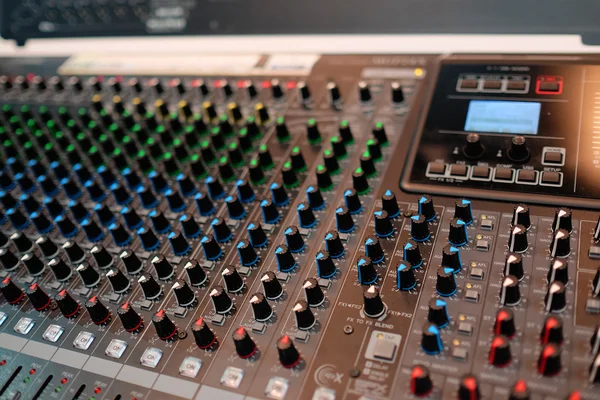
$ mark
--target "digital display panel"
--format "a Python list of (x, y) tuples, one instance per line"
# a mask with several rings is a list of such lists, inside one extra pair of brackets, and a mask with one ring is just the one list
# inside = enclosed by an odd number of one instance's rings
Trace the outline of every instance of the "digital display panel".
[(465, 123), (464, 130), (470, 132), (482, 132), (516, 134), (527, 134), (534, 135), (538, 133), (538, 128), (541, 109), (541, 103), (537, 102), (504, 101), (486, 100), (472, 100), (469, 105)]

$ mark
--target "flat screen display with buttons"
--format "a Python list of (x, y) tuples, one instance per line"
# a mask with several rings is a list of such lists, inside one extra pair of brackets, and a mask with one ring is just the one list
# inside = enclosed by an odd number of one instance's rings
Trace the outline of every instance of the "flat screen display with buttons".
[(538, 133), (538, 127), (541, 108), (541, 103), (534, 102), (499, 101), (485, 100), (470, 100), (464, 130), (470, 132), (481, 132), (534, 135)]

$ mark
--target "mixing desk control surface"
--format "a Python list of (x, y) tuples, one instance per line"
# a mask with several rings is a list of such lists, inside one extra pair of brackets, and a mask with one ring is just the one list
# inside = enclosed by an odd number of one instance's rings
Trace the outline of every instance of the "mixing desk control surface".
[(596, 60), (553, 57), (523, 60), (511, 57), (321, 56), (305, 70), (268, 71), (269, 56), (261, 56), (251, 70), (223, 76), (208, 73), (180, 76), (124, 72), (83, 70), (70, 71), (62, 58), (35, 63), (8, 58), (0, 72), (1, 119), (0, 136), (0, 398), (5, 399), (371, 399), (600, 399), (600, 233), (595, 136)]

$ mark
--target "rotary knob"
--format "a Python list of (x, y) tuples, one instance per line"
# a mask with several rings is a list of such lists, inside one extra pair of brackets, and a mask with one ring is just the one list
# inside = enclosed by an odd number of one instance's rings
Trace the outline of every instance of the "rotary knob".
[(64, 282), (70, 279), (72, 275), (72, 269), (59, 257), (57, 257), (52, 259), (48, 262), (48, 266), (54, 275), (58, 282)]
[(50, 306), (51, 302), (50, 298), (36, 282), (26, 288), (25, 293), (29, 299), (34, 309), (38, 311), (42, 311), (46, 309)]
[(345, 250), (342, 242), (337, 231), (333, 230), (325, 233), (325, 241), (326, 249), (331, 257), (335, 259), (340, 257), (344, 254)]
[(204, 285), (207, 281), (208, 277), (206, 273), (200, 264), (197, 260), (184, 259), (182, 262), (183, 268), (186, 272), (190, 283), (193, 286), (200, 286)]
[(320, 278), (328, 279), (333, 277), (336, 273), (337, 269), (332, 258), (331, 258), (326, 250), (320, 250), (316, 256), (317, 268), (317, 272)]
[(261, 281), (263, 288), (264, 293), (266, 298), (270, 300), (275, 300), (283, 295), (283, 288), (281, 284), (278, 280), (276, 276), (272, 271), (268, 271), (261, 277)]
[(344, 191), (344, 201), (346, 206), (351, 214), (355, 214), (359, 213), (362, 209), (362, 205), (358, 194), (355, 189), (351, 188)]
[(455, 217), (450, 221), (450, 225), (448, 239), (449, 243), (453, 245), (458, 247), (466, 245), (468, 241), (468, 235), (466, 227), (466, 222), (462, 220)]
[(313, 211), (310, 206), (307, 202), (301, 202), (297, 207), (299, 225), (303, 228), (308, 229), (313, 227), (316, 225), (317, 221)]
[(53, 242), (51, 238), (46, 236), (40, 236), (35, 242), (42, 252), (42, 253), (46, 259), (51, 259), (55, 257), (58, 253), (59, 249), (57, 245)]
[(589, 370), (589, 381), (591, 384), (595, 384), (600, 383), (600, 355), (599, 355), (595, 357), (590, 365)]
[(61, 246), (66, 253), (70, 263), (73, 264), (77, 264), (81, 262), (85, 259), (85, 253), (77, 243), (71, 241), (67, 241)]
[(33, 242), (24, 234), (20, 232), (14, 232), (10, 237), (11, 241), (13, 242), (19, 253), (25, 253), (31, 251), (33, 247)]
[(462, 270), (462, 263), (460, 254), (460, 250), (452, 245), (446, 245), (443, 249), (442, 256), (442, 260), (441, 264), (443, 267), (447, 267), (451, 268), (456, 273)]
[(543, 346), (538, 359), (537, 365), (538, 373), (546, 377), (551, 376), (557, 375), (560, 371), (562, 366), (561, 363), (561, 349), (557, 346), (553, 344), (548, 344)]
[(166, 257), (162, 254), (158, 254), (151, 258), (151, 263), (156, 273), (159, 280), (168, 280), (172, 278), (175, 272), (173, 267)]
[(421, 347), (424, 353), (431, 355), (435, 355), (440, 353), (443, 349), (443, 343), (441, 339), (441, 334), (439, 328), (434, 324), (430, 322), (426, 322), (422, 328)]
[(528, 161), (530, 157), (530, 152), (527, 146), (525, 137), (521, 136), (514, 136), (511, 140), (511, 144), (510, 148), (507, 153), (509, 159), (517, 163), (524, 163)]
[(545, 320), (540, 335), (540, 339), (543, 344), (548, 344), (550, 343), (558, 345), (562, 344), (564, 339), (564, 332), (563, 321), (557, 316), (549, 315)]
[(494, 326), (494, 333), (497, 335), (502, 335), (506, 337), (511, 338), (516, 334), (516, 328), (514, 318), (514, 314), (511, 309), (505, 308), (501, 308), (496, 315)]
[(287, 245), (290, 251), (296, 253), (294, 252), (299, 252), (303, 250), (305, 246), (305, 244), (301, 234), (296, 226), (288, 226), (284, 232), (285, 236)]
[(396, 270), (396, 285), (399, 290), (406, 291), (410, 290), (416, 287), (417, 282), (414, 271), (411, 265), (401, 261)]
[(305, 300), (298, 300), (293, 307), (293, 311), (295, 316), (296, 324), (297, 328), (301, 330), (309, 330), (314, 327), (316, 323), (316, 319), (313, 313), (308, 304)]
[[(308, 202), (313, 210), (317, 210), (322, 209), (325, 205), (325, 201), (321, 192), (318, 186), (311, 185), (306, 189), (307, 199), (308, 197)], [(292, 161), (293, 164), (293, 158)]]
[(122, 251), (119, 255), (119, 257), (124, 265), (126, 272), (130, 275), (135, 275), (140, 273), (143, 269), (143, 265), (141, 261), (133, 251), (128, 249)]
[(222, 286), (217, 285), (211, 290), (210, 294), (211, 300), (213, 304), (214, 309), (217, 314), (225, 314), (229, 312), (233, 307), (233, 303), (231, 299), (225, 290)]
[(466, 136), (465, 143), (463, 147), (463, 154), (468, 158), (473, 159), (477, 159), (481, 157), (486, 152), (481, 142), (479, 135), (475, 133), (471, 133)]
[(559, 229), (563, 229), (570, 233), (573, 229), (572, 214), (571, 210), (567, 208), (558, 208), (555, 212), (552, 228), (556, 233)]
[(164, 341), (168, 341), (173, 340), (176, 336), (178, 332), (177, 328), (167, 315), (164, 309), (161, 309), (152, 316), (152, 322), (155, 328), (157, 335), (160, 339)]
[(244, 287), (244, 281), (243, 279), (237, 270), (234, 265), (230, 265), (225, 267), (222, 272), (222, 276), (228, 293), (236, 293), (241, 291)]
[(351, 213), (348, 208), (344, 206), (340, 206), (335, 210), (336, 216), (336, 227), (339, 232), (345, 233), (352, 232), (355, 228), (355, 224), (352, 217)]
[(253, 247), (248, 240), (240, 240), (236, 246), (241, 264), (244, 266), (251, 266), (257, 263), (259, 259), (258, 255)]
[(445, 300), (437, 298), (431, 298), (428, 304), (428, 311), (427, 320), (435, 325), (439, 328), (444, 328), (449, 324), (450, 320), (447, 308), (447, 303)]
[(518, 278), (512, 275), (508, 275), (503, 279), (501, 287), (500, 296), (500, 304), (507, 306), (515, 306), (521, 301), (521, 297)]
[(277, 348), (280, 362), (283, 367), (288, 368), (293, 368), (299, 364), (301, 360), (301, 357), (292, 340), (288, 335), (283, 335), (277, 342)]
[[(592, 296), (596, 297), (600, 297), (600, 266), (599, 266), (594, 277), (591, 282), (592, 286)], [(0, 248), (0, 255), (2, 251)]]
[(195, 197), (195, 201), (198, 211), (201, 216), (206, 216), (211, 215), (215, 211), (215, 207), (213, 202), (210, 197), (203, 193), (198, 193)]
[(275, 249), (275, 253), (277, 261), (278, 269), (282, 272), (290, 272), (295, 268), (297, 264), (295, 259), (293, 255), (289, 250), (288, 246), (281, 244)]
[(379, 289), (375, 286), (371, 285), (363, 291), (363, 300), (364, 302), (363, 311), (366, 316), (376, 319), (384, 315), (387, 311), (387, 307), (383, 302), (380, 295)]
[(21, 257), (21, 261), (25, 266), (29, 275), (34, 277), (40, 275), (44, 272), (45, 268), (44, 264), (35, 254), (31, 253), (27, 253)]
[(12, 305), (19, 303), (23, 299), (24, 295), (23, 291), (12, 281), (10, 277), (6, 276), (0, 283), (0, 290), (8, 303)]
[(250, 304), (252, 308), (255, 321), (262, 322), (269, 320), (273, 315), (273, 311), (266, 298), (262, 293), (256, 292), (250, 299)]
[(477, 378), (474, 375), (468, 374), (461, 378), (457, 395), (459, 400), (477, 400), (481, 399), (481, 394)]
[(455, 202), (455, 206), (454, 217), (459, 219), (463, 221), (467, 226), (473, 222), (473, 218), (471, 201), (466, 199), (461, 199)]
[(316, 279), (312, 278), (308, 278), (308, 279), (304, 281), (303, 286), (304, 294), (307, 304), (311, 307), (318, 307), (323, 304), (325, 300), (325, 296), (323, 292)]
[(383, 249), (379, 240), (377, 236), (368, 236), (365, 242), (365, 252), (367, 256), (371, 259), (373, 263), (379, 263), (383, 262), (385, 257)]
[(85, 306), (93, 323), (97, 325), (104, 325), (110, 320), (111, 316), (110, 312), (98, 298), (97, 296), (92, 296), (85, 304)]
[(212, 261), (218, 259), (222, 254), (222, 250), (218, 242), (214, 239), (213, 235), (209, 234), (205, 236), (200, 240), (201, 247), (202, 246), (205, 257), (207, 260)]
[(416, 242), (424, 242), (430, 238), (430, 233), (428, 224), (425, 216), (421, 214), (417, 214), (410, 217), (411, 226), (410, 227), (410, 232), (412, 239)]
[(378, 275), (376, 270), (370, 258), (366, 256), (362, 256), (357, 262), (358, 280), (360, 284), (365, 285), (370, 285), (374, 283), (378, 280)]
[(19, 259), (15, 255), (9, 248), (2, 248), (0, 251), (0, 263), (5, 271), (12, 271), (18, 268), (19, 264)]
[(177, 230), (169, 233), (167, 237), (170, 243), (172, 252), (176, 256), (182, 256), (190, 252), (191, 248), (189, 243), (181, 231)]
[(447, 297), (451, 296), (455, 294), (457, 290), (457, 285), (453, 269), (448, 267), (439, 267), (437, 271), (436, 290), (438, 294), (442, 296)]
[(100, 276), (98, 272), (89, 264), (86, 262), (84, 262), (77, 266), (76, 270), (80, 277), (85, 287), (94, 287), (98, 285), (100, 281)]
[(594, 330), (594, 332), (590, 340), (591, 351), (591, 355), (594, 356), (600, 354), (600, 325), (597, 325)]
[(110, 283), (112, 288), (115, 293), (120, 294), (127, 292), (131, 286), (130, 282), (126, 276), (117, 268), (112, 268), (105, 274)]
[(127, 301), (120, 305), (117, 310), (117, 314), (122, 323), (124, 329), (128, 332), (138, 332), (143, 326), (143, 320), (141, 316), (134, 310), (129, 301)]
[(256, 343), (253, 341), (244, 327), (239, 327), (234, 331), (233, 335), (233, 339), (237, 355), (242, 359), (246, 359), (252, 357), (256, 353), (257, 349)]
[(235, 195), (230, 195), (225, 198), (225, 202), (227, 207), (228, 213), (230, 218), (237, 220), (241, 220), (246, 216), (247, 212), (239, 198)]
[(179, 218), (184, 236), (189, 239), (191, 239), (199, 237), (201, 233), (201, 229), (199, 225), (193, 217), (192, 215), (188, 214), (184, 214)]
[(510, 343), (509, 338), (503, 335), (496, 335), (492, 340), (490, 351), (488, 355), (488, 359), (489, 363), (495, 367), (503, 368), (507, 366), (512, 361), (512, 357), (510, 347)]
[(138, 282), (141, 288), (145, 298), (148, 300), (154, 300), (160, 297), (162, 293), (162, 288), (160, 284), (155, 280), (153, 276), (148, 273), (144, 273), (138, 280)]
[(177, 303), (181, 307), (187, 307), (191, 306), (196, 303), (196, 297), (193, 291), (187, 283), (187, 282), (179, 278), (173, 285), (172, 289), (175, 295)]
[(431, 378), (429, 370), (425, 366), (421, 365), (417, 365), (413, 367), (410, 376), (410, 392), (414, 395), (418, 397), (426, 397), (432, 392), (433, 388), (433, 382)]
[(397, 217), (400, 213), (400, 209), (394, 192), (388, 189), (384, 193), (381, 198), (382, 202), (382, 207), (388, 214), (389, 218), (393, 218)]
[(375, 232), (377, 236), (382, 237), (387, 237), (391, 236), (394, 232), (394, 228), (388, 214), (384, 209), (374, 211), (375, 227)]
[(200, 349), (206, 349), (211, 347), (217, 341), (216, 337), (214, 333), (206, 323), (204, 319), (200, 316), (193, 324), (191, 329), (194, 336), (195, 341), (197, 345)]
[(524, 276), (524, 270), (522, 256), (517, 253), (509, 253), (506, 258), (504, 272), (505, 276), (511, 275), (516, 277), (517, 279), (522, 280)]
[(526, 227), (522, 225), (515, 225), (512, 229), (510, 234), (509, 243), (508, 242), (510, 252), (521, 253), (525, 252), (528, 248), (528, 244), (527, 231)]
[(530, 390), (527, 386), (526, 382), (523, 380), (518, 380), (513, 386), (508, 400), (530, 400), (531, 396)]
[(258, 248), (266, 246), (268, 242), (268, 238), (261, 225), (259, 221), (251, 221), (248, 225), (247, 229), (251, 244), (253, 248)]
[(570, 245), (570, 235), (568, 231), (563, 229), (559, 229), (555, 232), (550, 248), (550, 255), (553, 257), (566, 257), (570, 254), (571, 250)]
[(565, 310), (567, 305), (565, 287), (563, 283), (557, 281), (550, 283), (547, 292), (545, 296), (545, 311), (550, 312), (559, 313)]
[(73, 318), (78, 315), (80, 310), (80, 306), (78, 302), (74, 300), (72, 296), (68, 293), (66, 289), (62, 289), (54, 298), (62, 314), (66, 318)]
[(277, 208), (270, 199), (263, 199), (260, 203), (263, 219), (266, 224), (273, 224), (279, 221), (281, 217)]
[(422, 265), (423, 261), (419, 246), (416, 242), (412, 240), (408, 240), (403, 247), (403, 259), (409, 263), (414, 269), (418, 268)]
[(563, 283), (565, 286), (569, 280), (568, 267), (568, 262), (564, 259), (554, 259), (551, 263), (547, 276), (548, 282), (552, 282), (557, 281)]
[(220, 218), (215, 218), (211, 221), (211, 225), (215, 239), (220, 243), (228, 242), (232, 237), (232, 233), (229, 227), (226, 223), (224, 219), (219, 217)]
[(531, 226), (530, 211), (528, 206), (524, 204), (520, 204), (514, 208), (513, 212), (513, 216), (511, 221), (513, 226), (519, 225), (523, 226), (527, 231)]

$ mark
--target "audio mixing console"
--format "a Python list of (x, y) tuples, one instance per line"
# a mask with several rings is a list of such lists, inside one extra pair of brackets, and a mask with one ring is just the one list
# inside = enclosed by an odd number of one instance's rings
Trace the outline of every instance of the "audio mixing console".
[(104, 57), (4, 58), (0, 66), (0, 399), (197, 399), (492, 399), (600, 399), (600, 66), (594, 57), (430, 56), (320, 56), (283, 59), (276, 56), (195, 58)]

